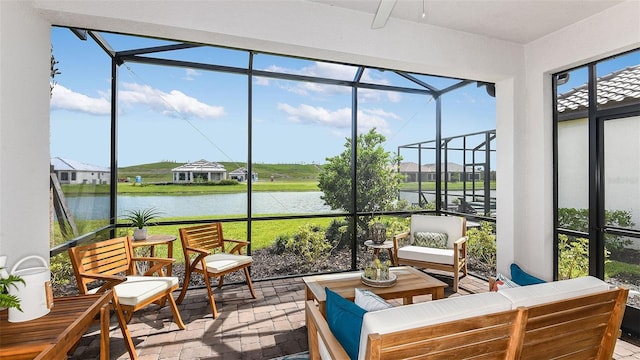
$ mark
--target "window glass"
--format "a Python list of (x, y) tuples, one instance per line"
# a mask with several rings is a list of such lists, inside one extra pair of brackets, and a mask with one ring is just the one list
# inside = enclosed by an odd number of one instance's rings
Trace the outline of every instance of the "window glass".
[(50, 105), (50, 149), (53, 181), (60, 183), (61, 193), (52, 185), (53, 232), (51, 238), (51, 248), (69, 240), (96, 230), (109, 223), (110, 150), (110, 111), (109, 82), (104, 80), (110, 78), (110, 60), (100, 48), (92, 41), (80, 41), (69, 29), (53, 27), (51, 31), (52, 54), (55, 58), (57, 73), (52, 80), (52, 91)]
[[(346, 211), (340, 202), (328, 202), (323, 199), (323, 194), (318, 185), (318, 176), (327, 162), (327, 158), (337, 156), (344, 151), (345, 139), (350, 137), (351, 125), (351, 89), (347, 87), (285, 80), (259, 78), (254, 81), (253, 94), (253, 116), (252, 120), (254, 176), (257, 180), (254, 184), (252, 210), (254, 215), (279, 214), (315, 214)], [(342, 174), (343, 180), (347, 180), (350, 174)], [(349, 190), (341, 195), (348, 199)]]
[(629, 105), (640, 104), (640, 97), (636, 95), (638, 80), (640, 77), (640, 50), (620, 55), (599, 63), (596, 65), (597, 80), (596, 84), (598, 93), (598, 109), (604, 109)]
[(247, 134), (247, 76), (226, 73), (134, 63), (120, 70), (119, 85), (118, 152), (119, 162), (118, 178), (123, 180), (118, 187), (118, 213), (121, 214), (131, 209), (153, 207), (172, 219), (189, 219), (195, 217), (211, 217), (237, 216), (246, 214), (247, 200), (247, 185), (232, 179), (233, 172), (245, 167), (248, 155)]
[(588, 232), (589, 181), (589, 143), (588, 122), (586, 114), (588, 103), (584, 101), (585, 96), (579, 94), (576, 89), (586, 88), (588, 74), (586, 68), (580, 68), (564, 74), (561, 78), (568, 81), (558, 85), (558, 112), (557, 135), (558, 157), (557, 161), (558, 181), (558, 220), (560, 228), (584, 232)]

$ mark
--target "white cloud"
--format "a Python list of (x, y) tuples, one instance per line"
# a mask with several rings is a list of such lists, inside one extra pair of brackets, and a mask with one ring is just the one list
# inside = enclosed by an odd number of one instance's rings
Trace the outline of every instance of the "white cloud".
[[(266, 68), (266, 71), (333, 79), (349, 81), (353, 81), (358, 67), (333, 63), (319, 62), (315, 62), (311, 65), (297, 69), (281, 67), (276, 65), (272, 65)], [(296, 86), (284, 85), (279, 82), (281, 88), (294, 93), (306, 96), (312, 93), (321, 94), (342, 94), (352, 92), (350, 87), (310, 82), (299, 82), (295, 81)], [(358, 92), (360, 100), (367, 102), (380, 102), (383, 98), (383, 94), (388, 101), (396, 103), (401, 100), (401, 94), (397, 92), (376, 90), (371, 89), (361, 88)], [(366, 83), (384, 85), (390, 85), (389, 81), (381, 73), (374, 70), (369, 70), (364, 72), (361, 82)], [(265, 80), (257, 85), (270, 85), (270, 80)]]
[(153, 110), (169, 116), (189, 117), (194, 116), (201, 118), (218, 118), (225, 114), (224, 107), (220, 106), (212, 106), (204, 103), (177, 90), (173, 90), (168, 93), (153, 88), (147, 85), (142, 85), (134, 83), (125, 83), (121, 86), (126, 89), (119, 92), (119, 100), (127, 104), (134, 105), (145, 105)]
[(186, 68), (185, 71), (185, 76), (182, 78), (185, 80), (190, 80), (188, 81), (194, 80), (196, 76), (200, 76), (201, 75), (197, 70), (189, 68)]
[(375, 108), (377, 109), (364, 109), (363, 111), (373, 116), (377, 116), (385, 118), (390, 118), (396, 120), (402, 119), (401, 118), (401, 117), (391, 112), (389, 112), (379, 108)]
[[(181, 117), (217, 118), (225, 115), (224, 107), (208, 105), (177, 90), (173, 90), (168, 93), (148, 86), (135, 83), (123, 83), (118, 95), (121, 102), (127, 105), (140, 105), (147, 106), (152, 110), (168, 116)], [(99, 98), (94, 98), (72, 91), (58, 83), (54, 88), (51, 100), (51, 108), (80, 112), (96, 115), (108, 115), (110, 111), (110, 101), (108, 92), (101, 92)]]
[(254, 80), (256, 85), (267, 86), (270, 84), (270, 79), (265, 77), (254, 77)]
[(50, 105), (52, 109), (57, 109), (85, 113), (93, 115), (106, 115), (110, 114), (110, 101), (103, 93), (102, 97), (94, 98), (73, 91), (57, 83), (53, 89)]
[[(287, 114), (290, 121), (300, 123), (325, 125), (331, 128), (345, 129), (351, 127), (351, 122), (352, 112), (350, 108), (343, 108), (332, 111), (325, 108), (302, 104), (297, 107), (292, 106), (288, 104), (279, 103), (277, 107), (281, 111)], [(390, 133), (389, 126), (387, 119), (401, 119), (398, 115), (378, 109), (364, 109), (358, 111), (358, 127), (359, 131), (366, 131), (372, 128), (376, 128), (380, 132), (384, 134)]]

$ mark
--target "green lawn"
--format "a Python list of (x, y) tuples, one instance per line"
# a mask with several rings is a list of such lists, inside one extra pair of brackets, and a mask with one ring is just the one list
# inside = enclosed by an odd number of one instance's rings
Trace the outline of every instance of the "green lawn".
[[(298, 219), (286, 220), (254, 221), (252, 224), (252, 250), (261, 250), (274, 244), (277, 237), (283, 235), (292, 236), (295, 232), (297, 228), (305, 224), (312, 223), (325, 228), (328, 226), (332, 219), (328, 218), (322, 218), (318, 219)], [(179, 236), (178, 228), (190, 226), (188, 225), (170, 225), (166, 226), (159, 226), (149, 227), (148, 234), (167, 234), (174, 235), (178, 238), (173, 244), (173, 254), (175, 259), (180, 263), (184, 262), (184, 258)], [(224, 238), (232, 239), (247, 240), (247, 231), (246, 222), (239, 222), (235, 223), (223, 223)], [(156, 252), (156, 256), (163, 257), (167, 257), (167, 250), (165, 246), (159, 246)], [(133, 229), (122, 228), (119, 235), (133, 234)], [(186, 220), (183, 218), (161, 219), (164, 220)], [(198, 219), (190, 216), (188, 220), (193, 220)]]

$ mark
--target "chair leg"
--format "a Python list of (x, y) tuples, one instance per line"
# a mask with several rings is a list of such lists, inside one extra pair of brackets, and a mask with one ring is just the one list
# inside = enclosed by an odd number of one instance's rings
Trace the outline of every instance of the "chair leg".
[(246, 278), (246, 280), (250, 290), (251, 294), (254, 299), (256, 298), (256, 296), (252, 283), (250, 276), (249, 269), (250, 268), (246, 267), (245, 266), (244, 271)]
[(219, 277), (219, 278), (217, 287), (220, 288), (223, 286), (224, 279), (224, 275), (222, 276)]
[(110, 345), (109, 341), (110, 339), (109, 335), (110, 317), (110, 304), (106, 304), (101, 307), (100, 312), (100, 333), (101, 345), (100, 360), (110, 360)]
[(122, 309), (116, 305), (115, 307), (116, 315), (122, 333), (126, 348), (129, 353), (131, 360), (137, 360), (137, 354), (133, 343), (131, 337), (131, 335), (128, 329), (127, 322), (123, 313)]
[(204, 274), (204, 278), (208, 293), (209, 299), (210, 304), (213, 318), (215, 318), (218, 316), (218, 312), (216, 306), (213, 291), (210, 283), (211, 279), (206, 271)]
[(453, 276), (453, 291), (457, 293), (458, 291), (459, 273), (457, 270), (455, 270)]
[(183, 330), (185, 329), (185, 325), (182, 320), (175, 301), (173, 297), (171, 292), (169, 292), (166, 297), (173, 313), (174, 320), (180, 329)]
[(190, 281), (191, 275), (191, 271), (190, 266), (185, 266), (185, 273), (183, 283), (180, 294), (176, 301), (177, 304), (181, 304), (186, 294)]

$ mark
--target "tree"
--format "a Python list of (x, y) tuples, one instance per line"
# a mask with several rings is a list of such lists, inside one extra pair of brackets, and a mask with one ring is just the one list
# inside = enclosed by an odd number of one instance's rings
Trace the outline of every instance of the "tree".
[[(374, 129), (357, 137), (357, 166), (356, 170), (357, 186), (357, 196), (356, 211), (373, 213), (377, 211), (391, 210), (397, 198), (402, 177), (396, 170), (400, 157), (385, 150), (382, 145), (386, 141), (385, 137)], [(334, 210), (340, 209), (349, 212), (353, 209), (351, 190), (351, 171), (352, 141), (348, 137), (345, 144), (345, 151), (334, 157), (326, 158), (327, 162), (319, 176), (319, 187), (323, 192), (322, 199)], [(358, 216), (358, 224), (360, 229), (368, 229), (368, 224), (373, 215)]]

